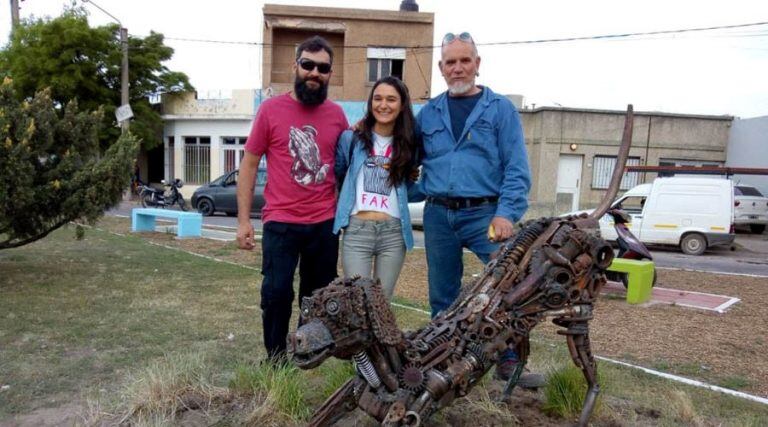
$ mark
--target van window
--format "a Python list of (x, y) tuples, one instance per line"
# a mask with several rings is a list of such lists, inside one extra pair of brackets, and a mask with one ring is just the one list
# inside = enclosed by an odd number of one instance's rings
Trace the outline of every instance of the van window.
[(638, 214), (642, 213), (643, 207), (645, 203), (646, 197), (644, 196), (631, 196), (625, 198), (617, 207), (621, 209), (630, 214)]

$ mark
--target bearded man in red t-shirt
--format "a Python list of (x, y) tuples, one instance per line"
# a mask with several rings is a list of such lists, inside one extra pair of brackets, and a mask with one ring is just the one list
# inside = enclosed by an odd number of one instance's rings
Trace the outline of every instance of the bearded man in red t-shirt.
[(341, 107), (326, 99), (332, 71), (333, 51), (325, 39), (315, 36), (300, 43), (292, 69), (295, 74), (294, 91), (268, 100), (261, 104), (245, 146), (245, 155), (240, 166), (237, 191), (238, 209), (238, 244), (241, 249), (254, 249), (254, 230), (249, 218), (258, 166), (262, 156), (267, 158), (267, 181), (264, 193), (266, 203), (262, 211), (263, 232), (262, 239), (262, 269), (261, 304), (265, 346), (270, 360), (277, 363), (285, 358), (287, 336), (294, 297), (293, 277), (298, 264), (300, 270), (299, 301), (337, 277), (338, 237), (332, 232), (336, 204), (334, 163), (337, 140), (342, 131), (348, 128), (348, 123)]

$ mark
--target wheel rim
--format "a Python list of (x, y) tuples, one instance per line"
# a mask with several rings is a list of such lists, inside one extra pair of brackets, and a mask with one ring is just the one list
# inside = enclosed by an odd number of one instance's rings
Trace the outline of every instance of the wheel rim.
[(697, 238), (690, 238), (692, 239), (688, 239), (686, 247), (692, 252), (697, 252), (701, 250), (702, 245), (701, 241)]
[(210, 201), (206, 200), (201, 200), (198, 205), (198, 209), (202, 214), (206, 215), (210, 215), (212, 212), (212, 205)]

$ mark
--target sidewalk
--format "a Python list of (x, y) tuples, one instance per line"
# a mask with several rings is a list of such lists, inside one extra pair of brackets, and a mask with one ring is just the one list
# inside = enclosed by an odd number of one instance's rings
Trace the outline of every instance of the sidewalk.
[[(674, 305), (723, 313), (733, 305), (739, 302), (739, 298), (721, 295), (665, 288), (656, 286), (652, 290), (651, 300), (643, 305), (662, 304)], [(604, 287), (602, 291), (605, 294), (622, 296), (626, 295), (626, 290), (620, 282), (615, 282), (609, 281)]]

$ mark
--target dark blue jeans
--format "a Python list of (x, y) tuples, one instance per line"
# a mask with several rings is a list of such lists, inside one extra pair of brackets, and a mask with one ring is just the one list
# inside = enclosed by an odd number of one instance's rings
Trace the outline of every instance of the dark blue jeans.
[(333, 233), (333, 219), (315, 224), (293, 224), (270, 221), (264, 224), (262, 242), (263, 257), (262, 268), (263, 279), (261, 289), (261, 302), (264, 342), (269, 358), (282, 357), (286, 351), (286, 342), (294, 297), (293, 279), (297, 264), (299, 268), (299, 303), (303, 297), (310, 296), (313, 291), (326, 285), (337, 277), (338, 236)]
[(424, 227), (425, 243), (428, 267), (429, 299), (433, 317), (450, 306), (459, 295), (463, 270), (463, 248), (469, 249), (484, 263), (488, 262), (492, 253), (497, 249), (499, 244), (488, 240), (487, 231), (498, 206), (494, 203), (471, 208), (453, 209), (427, 202), (424, 211)]

